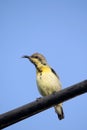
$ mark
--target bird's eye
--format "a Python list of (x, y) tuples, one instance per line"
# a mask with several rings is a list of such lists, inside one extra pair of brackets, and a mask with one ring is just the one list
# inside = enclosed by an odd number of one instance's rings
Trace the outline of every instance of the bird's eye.
[(38, 56), (32, 56), (32, 58), (36, 58), (37, 60)]
[(37, 56), (33, 57), (37, 59), (39, 57)]

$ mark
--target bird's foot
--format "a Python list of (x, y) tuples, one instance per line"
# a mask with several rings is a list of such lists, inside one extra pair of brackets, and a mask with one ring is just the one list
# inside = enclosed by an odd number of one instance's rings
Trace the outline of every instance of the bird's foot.
[(36, 99), (37, 102), (41, 99), (43, 98), (41, 97), (40, 97)]

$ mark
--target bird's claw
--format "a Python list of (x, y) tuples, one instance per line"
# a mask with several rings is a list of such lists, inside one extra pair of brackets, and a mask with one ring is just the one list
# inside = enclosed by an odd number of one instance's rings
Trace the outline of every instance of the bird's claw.
[(38, 101), (43, 97), (40, 97), (35, 100)]

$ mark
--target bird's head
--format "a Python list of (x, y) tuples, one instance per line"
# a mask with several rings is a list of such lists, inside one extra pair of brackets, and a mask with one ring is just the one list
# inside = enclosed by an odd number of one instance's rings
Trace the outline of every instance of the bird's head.
[(27, 58), (36, 66), (34, 67), (39, 67), (45, 65), (47, 65), (47, 62), (45, 58), (42, 54), (36, 53), (32, 54), (34, 55), (28, 56), (26, 55), (21, 58)]

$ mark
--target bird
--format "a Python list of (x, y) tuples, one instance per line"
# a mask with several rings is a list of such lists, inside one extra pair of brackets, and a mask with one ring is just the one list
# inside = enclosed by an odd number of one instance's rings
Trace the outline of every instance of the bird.
[[(42, 96), (47, 96), (59, 91), (63, 88), (62, 87), (59, 77), (54, 70), (54, 69), (51, 68), (47, 62), (46, 58), (41, 54), (37, 52), (31, 55), (32, 56), (25, 55), (21, 58), (26, 58), (35, 65), (36, 71), (36, 80), (37, 86), (39, 91)], [(62, 103), (55, 105), (54, 108), (57, 115), (59, 119), (60, 120), (64, 119), (64, 114), (63, 110)]]

